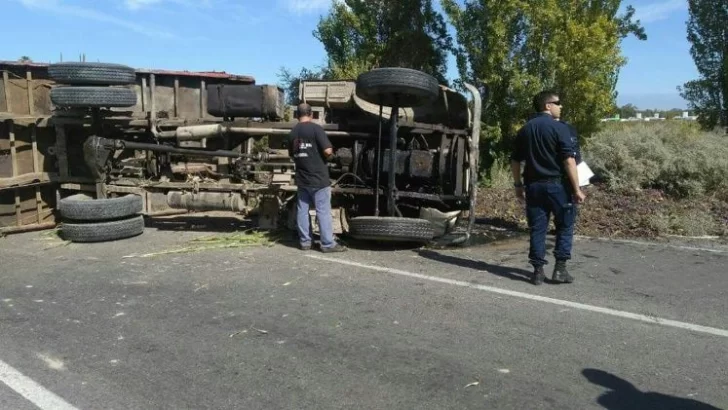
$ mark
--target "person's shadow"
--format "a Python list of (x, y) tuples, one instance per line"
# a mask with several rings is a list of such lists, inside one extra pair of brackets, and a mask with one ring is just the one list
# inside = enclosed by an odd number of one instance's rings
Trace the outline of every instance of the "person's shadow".
[(582, 374), (592, 383), (604, 387), (610, 390), (599, 397), (597, 402), (608, 410), (647, 410), (651, 409), (668, 410), (722, 410), (717, 407), (691, 399), (677, 397), (659, 393), (641, 391), (635, 386), (629, 382), (610, 373), (596, 369), (583, 369)]
[(529, 282), (531, 277), (531, 272), (526, 270), (517, 268), (495, 265), (480, 261), (471, 260), (443, 254), (429, 250), (416, 250), (421, 257), (439, 262), (446, 263), (461, 267), (482, 271), (486, 271), (491, 274), (513, 280)]

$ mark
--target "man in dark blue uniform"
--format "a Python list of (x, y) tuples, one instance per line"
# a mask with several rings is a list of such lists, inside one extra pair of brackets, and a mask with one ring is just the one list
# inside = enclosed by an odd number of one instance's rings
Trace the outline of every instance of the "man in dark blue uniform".
[[(575, 210), (575, 203), (584, 203), (585, 197), (579, 186), (575, 159), (576, 151), (568, 126), (556, 120), (561, 115), (561, 103), (556, 92), (544, 91), (534, 96), (533, 105), (537, 113), (517, 133), (514, 147), (511, 157), (511, 166), (517, 198), (526, 200), (526, 211), (530, 234), (529, 262), (535, 267), (531, 282), (539, 286), (545, 279), (544, 267), (547, 263), (545, 241), (551, 214), (553, 214), (556, 227), (556, 243), (554, 254), (556, 261), (552, 278), (555, 282), (570, 283), (575, 281), (566, 268), (566, 263), (571, 257)], [(521, 169), (521, 162), (526, 162), (522, 176)]]
[(578, 134), (576, 128), (571, 124), (567, 122), (562, 119), (557, 117), (556, 119), (563, 124), (569, 129), (570, 136), (573, 144), (574, 144), (575, 160), (577, 165), (581, 163), (582, 159), (579, 141), (578, 138)]

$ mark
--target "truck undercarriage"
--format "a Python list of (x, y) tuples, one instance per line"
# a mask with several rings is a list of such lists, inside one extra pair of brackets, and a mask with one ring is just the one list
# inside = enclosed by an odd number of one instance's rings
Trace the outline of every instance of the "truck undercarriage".
[[(134, 70), (123, 65), (97, 63), (17, 64), (0, 62), (4, 82), (0, 83), (0, 232), (8, 233), (54, 226), (58, 223), (84, 231), (69, 240), (84, 241), (118, 239), (138, 229), (140, 217), (213, 210), (236, 212), (253, 217), (261, 229), (293, 228), (295, 215), (295, 166), (287, 151), (286, 137), (297, 122), (279, 87), (255, 84), (254, 78), (224, 74)], [(323, 126), (335, 148), (335, 160), (329, 163), (336, 232), (360, 239), (425, 242), (451, 233), (458, 221), (465, 225), (462, 239), (467, 239), (473, 223), (477, 173), (480, 97), (477, 88), (466, 84), (473, 102), (454, 90), (441, 86), (425, 73), (399, 68), (374, 69), (350, 81), (302, 81), (299, 90), (300, 99), (314, 108), (314, 120)], [(97, 209), (122, 209), (110, 201), (132, 195), (127, 213), (112, 219)], [(108, 224), (135, 219), (125, 233), (110, 232)]]

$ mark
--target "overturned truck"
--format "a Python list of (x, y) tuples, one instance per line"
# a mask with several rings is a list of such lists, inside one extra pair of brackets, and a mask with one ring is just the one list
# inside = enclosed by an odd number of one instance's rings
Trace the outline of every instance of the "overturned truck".
[[(70, 241), (87, 242), (127, 238), (143, 233), (146, 217), (205, 211), (228, 211), (250, 216), (261, 229), (293, 228), (295, 216), (295, 166), (287, 151), (286, 137), (297, 122), (280, 87), (256, 84), (253, 77), (216, 72), (197, 72), (135, 69), (120, 64), (76, 62), (49, 64), (0, 62), (0, 234), (61, 226), (61, 232)], [(335, 161), (329, 163), (332, 188), (332, 208), (336, 233), (364, 240), (426, 242), (447, 236), (457, 243), (467, 242), (474, 221), (481, 103), (478, 89), (465, 83), (473, 101), (422, 72), (403, 68), (380, 68), (348, 81), (301, 81), (299, 88), (300, 99), (314, 107), (314, 120), (324, 127), (335, 148)]]

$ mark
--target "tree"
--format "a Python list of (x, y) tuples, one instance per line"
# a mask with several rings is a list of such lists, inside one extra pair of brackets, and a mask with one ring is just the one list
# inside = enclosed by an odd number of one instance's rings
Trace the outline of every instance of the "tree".
[(617, 15), (622, 0), (551, 0), (537, 3), (525, 0), (465, 0), (462, 6), (455, 0), (442, 0), (445, 11), (456, 31), (458, 46), (455, 52), (462, 80), (489, 87), (490, 99), (483, 115), (484, 131), (488, 147), (482, 151), (495, 157), (504, 156), (509, 149), (511, 137), (533, 111), (530, 103), (533, 95), (544, 89), (556, 89), (564, 101), (564, 118), (575, 125), (582, 139), (595, 132), (601, 118), (613, 112), (616, 98), (615, 90), (619, 70), (626, 62), (620, 51), (620, 40), (631, 34), (643, 40), (647, 37), (639, 22), (633, 22), (634, 9), (628, 6), (624, 15)]
[(638, 108), (632, 104), (627, 104), (619, 108), (619, 110), (620, 118), (631, 118), (636, 117), (637, 112)]
[(442, 83), (446, 83), (444, 75), (447, 68), (447, 56), (452, 44), (443, 16), (433, 9), (432, 0), (341, 0), (333, 2), (331, 12), (319, 21), (314, 37), (321, 41), (327, 53), (326, 77), (339, 79), (355, 78), (360, 74), (373, 68), (394, 66), (417, 69), (433, 75)]
[(26, 55), (22, 56), (18, 59), (19, 64), (20, 63), (31, 63), (32, 61), (32, 59), (28, 56), (24, 56)]
[(279, 72), (278, 77), (285, 92), (287, 104), (295, 105), (299, 104), (299, 86), (301, 81), (308, 80), (319, 80), (324, 79), (325, 73), (321, 70), (313, 70), (306, 68), (302, 68), (300, 72), (295, 76), (289, 69), (282, 67)]
[(684, 99), (688, 101), (689, 107), (695, 111), (699, 122), (703, 128), (712, 128), (718, 125), (728, 128), (728, 116), (726, 112), (728, 108), (728, 24), (728, 4), (723, 0), (688, 0), (689, 16), (687, 27), (687, 38), (691, 45), (690, 51), (701, 78), (686, 83), (678, 89)]

